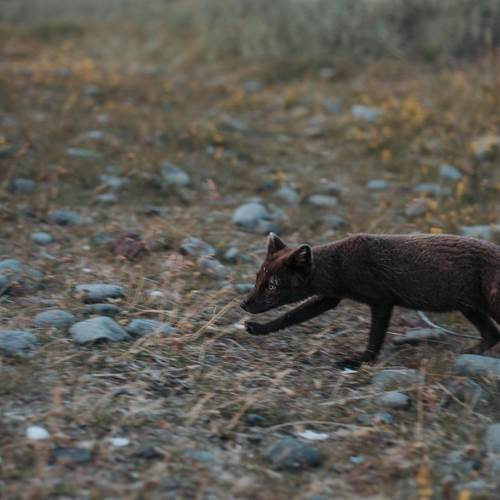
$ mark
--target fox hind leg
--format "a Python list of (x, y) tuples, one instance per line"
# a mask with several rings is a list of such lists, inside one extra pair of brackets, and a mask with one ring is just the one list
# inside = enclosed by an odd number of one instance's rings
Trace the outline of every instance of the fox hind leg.
[(480, 333), (482, 338), (479, 343), (478, 343), (466, 352), (470, 354), (481, 354), (495, 345), (500, 341), (500, 331), (487, 314), (480, 311), (467, 310), (462, 311), (463, 315), (475, 326)]

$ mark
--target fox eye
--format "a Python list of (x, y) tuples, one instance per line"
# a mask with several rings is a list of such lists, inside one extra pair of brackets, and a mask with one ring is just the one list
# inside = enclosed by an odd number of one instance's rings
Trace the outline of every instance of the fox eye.
[(270, 290), (274, 290), (278, 288), (278, 282), (275, 280), (270, 280), (267, 285), (267, 288)]

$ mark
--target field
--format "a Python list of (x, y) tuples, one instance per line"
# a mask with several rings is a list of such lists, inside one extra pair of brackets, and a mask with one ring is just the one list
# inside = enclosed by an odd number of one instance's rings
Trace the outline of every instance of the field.
[[(264, 337), (252, 337), (244, 331), (245, 314), (238, 306), (265, 255), (266, 228), (277, 227), (287, 244), (321, 244), (354, 233), (450, 233), (481, 236), (500, 243), (500, 60), (492, 42), (479, 54), (440, 62), (373, 55), (361, 64), (327, 64), (321, 55), (311, 66), (279, 57), (270, 61), (237, 52), (227, 59), (218, 51), (201, 56), (197, 47), (187, 57), (173, 46), (151, 46), (151, 37), (132, 26), (114, 33), (112, 25), (89, 28), (67, 21), (54, 24), (0, 27), (0, 259), (17, 259), (25, 266), (8, 287), (0, 286), (0, 331), (31, 331), (37, 338), (17, 355), (0, 343), (0, 498), (43, 498), (354, 499), (499, 498), (500, 434), (499, 371), (457, 367), (457, 357), (473, 343), (477, 332), (458, 314), (428, 316), (459, 337), (433, 329), (433, 341), (401, 344), (408, 330), (430, 326), (415, 312), (397, 309), (380, 360), (353, 373), (337, 371), (333, 363), (364, 348), (370, 313), (365, 307), (346, 300), (334, 311), (302, 325)], [(175, 331), (132, 334), (124, 341), (78, 343), (68, 328), (32, 324), (38, 312), (55, 308), (71, 312), (79, 322), (98, 315), (85, 303), (93, 300), (74, 287), (90, 283), (122, 285), (124, 292), (105, 301), (120, 308), (113, 319), (125, 329), (137, 318), (168, 322)], [(236, 209), (249, 201), (259, 201), (270, 215), (244, 231), (232, 220)], [(56, 210), (71, 210), (80, 220), (62, 222), (53, 216)], [(54, 241), (43, 245), (32, 240), (35, 232), (48, 232)], [(27, 428), (39, 426), (49, 435), (27, 437)], [(211, 245), (210, 251), (185, 242), (196, 237)], [(498, 347), (487, 356), (499, 359)], [(299, 459), (286, 461), (294, 449)], [(139, 235), (124, 241), (124, 233)]]

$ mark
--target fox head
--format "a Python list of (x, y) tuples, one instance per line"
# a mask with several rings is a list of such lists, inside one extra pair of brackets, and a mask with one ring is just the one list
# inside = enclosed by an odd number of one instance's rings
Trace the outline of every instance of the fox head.
[(305, 244), (293, 249), (289, 248), (276, 234), (270, 233), (268, 238), (266, 258), (257, 274), (254, 288), (240, 305), (245, 311), (252, 313), (261, 313), (280, 306), (302, 300), (313, 294), (308, 287), (313, 270), (313, 256), (311, 247)]

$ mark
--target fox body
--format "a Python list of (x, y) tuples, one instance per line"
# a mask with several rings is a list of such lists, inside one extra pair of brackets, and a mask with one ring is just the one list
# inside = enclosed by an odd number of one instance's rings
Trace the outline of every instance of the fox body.
[(360, 357), (339, 362), (339, 367), (357, 367), (363, 362), (375, 360), (382, 346), (394, 306), (434, 312), (460, 311), (480, 332), (482, 339), (470, 352), (481, 353), (495, 345), (500, 339), (500, 332), (494, 321), (500, 324), (500, 246), (480, 240), (450, 235), (382, 235), (356, 234), (327, 245), (312, 247), (304, 245), (291, 249), (277, 236), (271, 233), (268, 239), (267, 256), (257, 275), (255, 287), (240, 305), (249, 313), (261, 313), (286, 304), (303, 301), (298, 307), (265, 324), (250, 321), (246, 323), (247, 332), (256, 335), (264, 335), (307, 320), (336, 307), (343, 297), (370, 305), (371, 311), (371, 325), (367, 348)]

